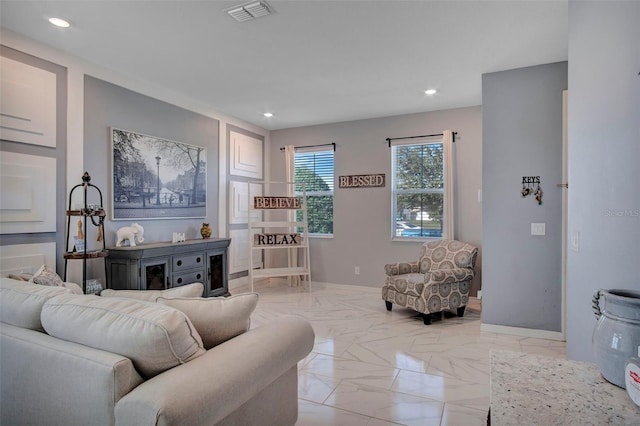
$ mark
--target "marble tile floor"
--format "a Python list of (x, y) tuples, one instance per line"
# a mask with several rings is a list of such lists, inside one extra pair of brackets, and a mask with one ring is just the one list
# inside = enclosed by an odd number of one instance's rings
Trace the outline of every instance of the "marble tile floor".
[(565, 358), (565, 342), (524, 337), (480, 331), (480, 301), (471, 299), (463, 318), (453, 316), (433, 321), (432, 325), (426, 327), (416, 312), (395, 306), (391, 312), (386, 311), (380, 288), (318, 283), (313, 283), (311, 292), (301, 287), (291, 287), (282, 282), (258, 284), (254, 289), (261, 296), (252, 318), (252, 328), (279, 316), (293, 315), (305, 318), (311, 323), (316, 335), (314, 350), (299, 364), (299, 426), (332, 425), (357, 426), (409, 425), (486, 425), (489, 402), (489, 354), (491, 349), (516, 351), (561, 358)]

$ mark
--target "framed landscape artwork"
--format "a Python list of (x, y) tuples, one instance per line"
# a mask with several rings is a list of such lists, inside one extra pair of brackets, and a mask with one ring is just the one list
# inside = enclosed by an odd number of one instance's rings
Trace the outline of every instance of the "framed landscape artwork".
[(206, 218), (206, 148), (111, 127), (112, 162), (113, 166), (111, 186), (112, 208), (112, 220), (189, 218)]

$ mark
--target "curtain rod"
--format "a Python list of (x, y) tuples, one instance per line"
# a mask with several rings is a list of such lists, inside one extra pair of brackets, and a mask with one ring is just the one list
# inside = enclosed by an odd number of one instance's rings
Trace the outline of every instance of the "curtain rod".
[[(294, 147), (295, 149), (300, 148), (309, 148), (314, 147), (327, 146), (331, 145), (333, 148), (334, 153), (336, 149), (336, 144), (334, 143), (328, 143), (326, 144), (313, 145), (303, 146), (296, 146)], [(281, 147), (280, 150), (283, 151), (285, 150), (285, 147)]]
[[(413, 139), (417, 138), (421, 138), (437, 136), (443, 136), (443, 133), (440, 133), (436, 134), (423, 135), (415, 136), (402, 137), (392, 138), (386, 138), (387, 142), (388, 140), (389, 147), (391, 147), (391, 141), (394, 140)], [(457, 132), (451, 132), (453, 133), (453, 138), (452, 140), (455, 144), (455, 137), (457, 134)]]

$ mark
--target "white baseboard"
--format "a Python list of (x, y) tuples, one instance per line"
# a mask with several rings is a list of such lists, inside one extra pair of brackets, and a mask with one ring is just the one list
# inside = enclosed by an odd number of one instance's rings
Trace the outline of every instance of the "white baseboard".
[(245, 286), (247, 289), (250, 285), (249, 278), (250, 277), (246, 276), (245, 277), (241, 277), (236, 279), (229, 280), (228, 283), (228, 288), (229, 292), (233, 294), (233, 293), (239, 289), (245, 290)]
[(482, 323), (480, 329), (482, 331), (503, 334), (515, 335), (525, 337), (546, 339), (560, 341), (566, 341), (565, 336), (560, 332), (533, 329), (498, 325), (488, 324)]
[[(239, 292), (247, 292), (251, 291), (250, 281), (248, 276), (238, 278), (234, 279), (228, 281), (228, 288), (230, 293)], [(254, 284), (254, 292), (257, 286), (268, 282), (270, 279), (261, 279), (256, 281)]]
[(481, 300), (482, 296), (482, 290), (478, 290), (477, 293), (477, 299), (480, 300)]

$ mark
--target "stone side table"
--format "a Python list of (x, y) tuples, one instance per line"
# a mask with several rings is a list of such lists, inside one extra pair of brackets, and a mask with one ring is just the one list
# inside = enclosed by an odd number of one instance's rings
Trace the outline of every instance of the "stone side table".
[(502, 351), (492, 351), (491, 356), (490, 387), (491, 404), (490, 411), (490, 422), (492, 426), (507, 425), (640, 425), (640, 408), (634, 404), (625, 390), (609, 383), (602, 377), (598, 368), (595, 364), (539, 356), (516, 352)]

